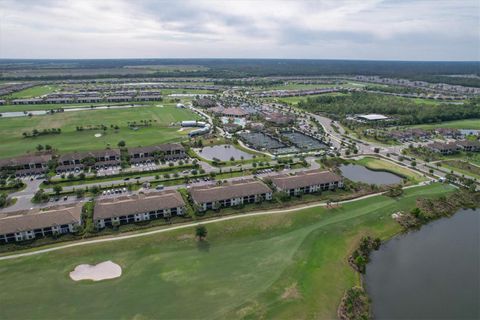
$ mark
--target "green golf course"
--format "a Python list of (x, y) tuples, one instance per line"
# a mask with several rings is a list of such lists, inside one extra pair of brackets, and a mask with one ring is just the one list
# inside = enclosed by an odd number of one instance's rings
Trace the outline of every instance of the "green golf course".
[[(2, 140), (0, 147), (0, 158), (16, 156), (35, 151), (36, 146), (49, 144), (61, 153), (77, 151), (87, 151), (103, 149), (109, 146), (116, 147), (119, 140), (124, 140), (128, 146), (144, 146), (169, 142), (180, 141), (184, 138), (188, 131), (179, 131), (180, 127), (171, 126), (172, 123), (177, 123), (183, 120), (200, 119), (197, 115), (187, 109), (177, 108), (171, 105), (165, 105), (165, 107), (150, 106), (125, 109), (93, 110), (57, 113), (52, 115), (14, 118), (0, 118), (0, 133)], [(44, 135), (26, 138), (22, 136), (22, 132), (30, 132), (34, 129), (39, 131), (52, 128), (60, 128), (62, 133)], [(101, 125), (107, 126), (107, 130), (87, 130), (87, 126), (99, 126)], [(128, 123), (138, 123), (138, 128), (134, 130), (128, 127)], [(142, 120), (150, 121), (148, 127), (139, 125)], [(84, 131), (76, 131), (79, 126), (85, 127)], [(110, 126), (119, 126), (117, 131)], [(96, 133), (102, 136), (95, 137)]]
[[(338, 304), (345, 290), (359, 283), (359, 277), (347, 263), (347, 257), (362, 236), (366, 234), (386, 239), (401, 231), (400, 227), (391, 217), (392, 213), (413, 208), (418, 197), (437, 197), (453, 191), (453, 187), (439, 184), (407, 189), (402, 197), (397, 199), (377, 196), (331, 208), (316, 207), (285, 213), (278, 213), (207, 224), (208, 234), (206, 242), (197, 242), (194, 237), (194, 227), (129, 239), (71, 248), (32, 256), (0, 261), (0, 319), (165, 319), (180, 318), (213, 319), (278, 319), (335, 318)], [(120, 278), (98, 282), (85, 281), (73, 282), (68, 275), (79, 264), (95, 264), (110, 260), (122, 266), (123, 273)]]

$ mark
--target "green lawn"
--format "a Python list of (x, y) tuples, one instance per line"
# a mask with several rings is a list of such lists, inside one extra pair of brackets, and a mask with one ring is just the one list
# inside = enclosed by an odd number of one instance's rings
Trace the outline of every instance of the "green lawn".
[(9, 95), (12, 99), (31, 98), (36, 97), (50, 93), (51, 93), (55, 91), (60, 88), (59, 87), (58, 85), (48, 84), (50, 85), (46, 85), (36, 86), (16, 92), (15, 92), (10, 95)]
[[(34, 151), (38, 144), (50, 144), (60, 152), (85, 151), (105, 148), (109, 145), (115, 147), (120, 140), (125, 140), (128, 146), (150, 145), (183, 140), (188, 131), (180, 131), (178, 126), (172, 127), (170, 123), (199, 118), (188, 109), (180, 109), (172, 106), (158, 107), (152, 106), (127, 109), (97, 110), (58, 113), (51, 115), (16, 118), (0, 118), (0, 133), (2, 140), (0, 147), (0, 158), (8, 157), (23, 154), (29, 151)], [(35, 129), (40, 130), (47, 128), (61, 128), (63, 133), (56, 135), (46, 135), (33, 138), (23, 138), (21, 133)], [(142, 120), (153, 120), (152, 126), (135, 131), (127, 127), (127, 122), (139, 121)], [(76, 126), (99, 125), (103, 124), (109, 128), (105, 133), (100, 130), (94, 130), (76, 131)], [(109, 127), (117, 125), (121, 128), (117, 132)], [(94, 137), (98, 133), (103, 135), (99, 138)]]
[[(111, 105), (109, 106), (125, 105), (129, 105), (132, 103), (112, 103), (100, 102), (98, 103), (87, 103), (61, 104), (46, 104), (24, 105), (8, 105), (0, 106), (0, 112), (18, 112), (42, 110), (55, 110), (59, 108), (67, 109), (74, 108), (84, 107), (99, 106), (104, 106)], [(136, 105), (162, 105), (167, 104), (166, 98), (164, 101), (135, 102)]]
[[(219, 223), (208, 224), (208, 245), (200, 245), (194, 240), (192, 228), (137, 238), (73, 248), (0, 262), (0, 319), (52, 319), (185, 319), (189, 318), (204, 319), (273, 319), (304, 319), (308, 318), (329, 319), (336, 317), (336, 309), (344, 290), (358, 283), (359, 279), (345, 260), (363, 234), (368, 234), (386, 239), (400, 231), (400, 226), (390, 218), (391, 213), (412, 208), (418, 196), (438, 196), (452, 191), (452, 187), (434, 184), (407, 190), (400, 199), (379, 196), (348, 204), (334, 209), (314, 208), (288, 213), (238, 219)], [(95, 264), (106, 260), (112, 260), (122, 266), (123, 274), (120, 278), (102, 282), (72, 282), (67, 275), (76, 265), (84, 263)]]
[(394, 163), (380, 159), (371, 157), (365, 157), (355, 162), (366, 167), (373, 170), (381, 170), (388, 171), (401, 176), (405, 177), (411, 181), (416, 182), (425, 181), (425, 178), (418, 173), (414, 171), (404, 167), (397, 165)]
[(442, 128), (468, 129), (476, 130), (480, 130), (480, 119), (465, 119), (467, 120), (446, 121), (446, 122), (431, 124), (424, 124), (420, 125), (410, 126), (412, 128), (433, 129), (441, 127)]
[(453, 170), (461, 174), (466, 174), (464, 175), (470, 176), (477, 179), (480, 179), (480, 166), (472, 164), (467, 161), (461, 160), (446, 160), (441, 162), (443, 168), (450, 170)]
[(290, 97), (276, 98), (268, 98), (266, 99), (271, 100), (285, 103), (290, 104), (294, 106), (298, 105), (299, 102), (308, 98), (312, 98), (312, 99), (320, 96), (324, 96), (328, 95), (332, 96), (339, 95), (344, 95), (344, 93), (334, 92), (336, 93), (326, 93), (317, 95), (299, 96)]

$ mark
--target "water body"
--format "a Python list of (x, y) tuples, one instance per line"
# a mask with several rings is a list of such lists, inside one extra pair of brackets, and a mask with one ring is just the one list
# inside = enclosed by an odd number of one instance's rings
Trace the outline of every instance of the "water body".
[(375, 319), (480, 319), (480, 209), (475, 210), (461, 210), (451, 218), (445, 218), (423, 226), (420, 230), (396, 237), (385, 244), (377, 251), (372, 253), (365, 277), (367, 291), (372, 300), (373, 315)]
[(232, 156), (237, 160), (240, 160), (243, 155), (245, 160), (250, 159), (254, 156), (253, 155), (238, 149), (231, 145), (218, 145), (212, 146), (205, 147), (201, 149), (197, 148), (193, 150), (202, 157), (208, 160), (213, 160), (214, 157), (222, 161), (229, 161)]
[(383, 171), (378, 171), (370, 170), (366, 167), (359, 165), (349, 164), (347, 165), (341, 165), (339, 168), (343, 176), (355, 182), (361, 182), (370, 184), (383, 185), (397, 184), (402, 182), (403, 178), (389, 172)]

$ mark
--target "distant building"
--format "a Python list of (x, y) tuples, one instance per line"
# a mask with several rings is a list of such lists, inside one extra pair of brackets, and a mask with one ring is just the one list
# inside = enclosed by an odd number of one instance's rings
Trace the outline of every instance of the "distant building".
[(74, 233), (79, 226), (81, 226), (82, 203), (77, 203), (72, 205), (51, 207), (44, 209), (35, 208), (27, 211), (15, 212), (5, 218), (0, 219), (0, 243), (8, 243), (35, 239), (41, 237), (70, 233)]
[(128, 148), (128, 152), (130, 159), (130, 164), (138, 163), (155, 162), (155, 154), (161, 154), (166, 161), (172, 160), (181, 159), (186, 157), (185, 148), (181, 144), (175, 143), (170, 143), (154, 146), (138, 147)]
[(295, 116), (291, 114), (284, 114), (276, 112), (271, 112), (267, 113), (264, 113), (265, 121), (270, 122), (280, 126), (292, 124), (295, 120)]
[(227, 117), (239, 118), (243, 117), (247, 117), (249, 114), (249, 113), (241, 108), (232, 107), (230, 108), (225, 108), (222, 112), (223, 115)]
[(480, 150), (480, 142), (478, 141), (463, 140), (461, 141), (457, 141), (457, 145), (462, 151), (469, 152), (479, 152)]
[(439, 153), (443, 155), (447, 155), (455, 153), (459, 151), (459, 148), (456, 143), (447, 143), (435, 142), (425, 146), (429, 149), (434, 152)]
[(44, 100), (39, 98), (31, 98), (29, 99), (16, 99), (12, 100), (12, 104), (16, 105), (20, 105), (37, 104), (43, 104), (44, 102)]
[(380, 114), (358, 114), (360, 115), (356, 115), (355, 118), (361, 121), (368, 122), (375, 122), (389, 120), (390, 118), (384, 115)]
[(458, 129), (448, 128), (437, 128), (434, 130), (436, 134), (448, 139), (451, 139), (460, 137), (462, 134)]

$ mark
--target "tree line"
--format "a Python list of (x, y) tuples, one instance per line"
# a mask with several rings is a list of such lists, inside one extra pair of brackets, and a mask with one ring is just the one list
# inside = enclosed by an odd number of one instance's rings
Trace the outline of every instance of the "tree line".
[(436, 105), (426, 104), (420, 104), (407, 99), (390, 96), (379, 95), (363, 92), (355, 92), (350, 94), (337, 96), (325, 95), (300, 101), (298, 106), (310, 112), (324, 113), (331, 116), (336, 119), (343, 119), (346, 115), (377, 113), (390, 116), (394, 119), (388, 123), (392, 125), (402, 125), (428, 123), (474, 118), (480, 118), (480, 99), (473, 99), (463, 104), (440, 104)]

